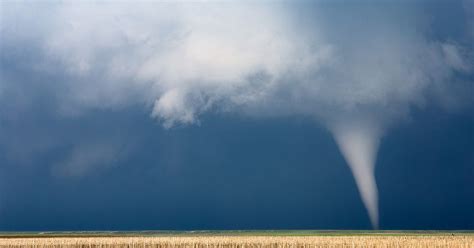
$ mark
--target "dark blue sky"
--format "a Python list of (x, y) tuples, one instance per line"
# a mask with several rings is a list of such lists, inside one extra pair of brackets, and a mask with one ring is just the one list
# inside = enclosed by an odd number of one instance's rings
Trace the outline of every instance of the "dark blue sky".
[[(371, 229), (377, 216), (366, 211), (378, 207), (370, 202), (378, 196), (379, 220), (381, 229), (474, 229), (474, 1), (324, 1), (296, 3), (161, 4), (153, 3), (28, 3), (0, 2), (0, 231), (55, 230), (320, 229)], [(379, 194), (369, 195), (375, 188), (363, 184), (372, 181), (374, 174)], [(367, 173), (354, 179), (352, 172), (361, 169)], [(356, 181), (369, 197), (362, 200)]]
[[(253, 120), (231, 117), (206, 117), (202, 126), (182, 127), (167, 131), (143, 113), (120, 111), (115, 113), (98, 112), (83, 119), (80, 126), (70, 122), (37, 121), (15, 129), (18, 133), (28, 132), (30, 124), (44, 131), (46, 136), (61, 133), (73, 139), (98, 133), (123, 136), (125, 141), (135, 143), (130, 156), (106, 169), (101, 169), (82, 177), (58, 177), (51, 174), (50, 163), (65, 153), (66, 148), (55, 149), (36, 158), (33, 165), (19, 165), (2, 158), (1, 177), (1, 230), (57, 230), (202, 229), (369, 229), (370, 225), (350, 172), (329, 133), (308, 120), (290, 120), (278, 119), (270, 121)], [(380, 220), (382, 229), (474, 229), (474, 188), (471, 183), (474, 176), (474, 115), (454, 114), (441, 114), (430, 111), (417, 113), (413, 120), (395, 129), (383, 139), (377, 163), (376, 175), (380, 194)]]

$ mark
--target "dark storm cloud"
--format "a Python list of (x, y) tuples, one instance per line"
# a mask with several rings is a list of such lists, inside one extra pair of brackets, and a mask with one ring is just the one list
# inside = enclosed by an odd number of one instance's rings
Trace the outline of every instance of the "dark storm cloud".
[[(84, 175), (98, 167), (108, 167), (129, 155), (127, 141), (110, 137), (94, 138), (94, 133), (82, 138), (72, 134), (58, 134), (46, 123), (44, 127), (34, 124), (42, 122), (79, 123), (91, 113), (105, 111), (118, 112), (138, 106), (167, 128), (199, 122), (201, 116), (207, 113), (234, 113), (256, 117), (301, 117), (315, 119), (330, 130), (352, 170), (374, 226), (378, 223), (377, 190), (373, 172), (380, 141), (388, 129), (410, 116), (412, 110), (434, 105), (471, 111), (473, 84), (472, 76), (473, 62), (472, 10), (470, 1), (436, 2), (321, 2), (314, 3), (129, 3), (20, 3), (2, 2), (0, 29), (1, 33), (1, 69), (0, 102), (1, 144), (7, 159), (18, 161), (32, 161), (60, 147), (66, 147), (65, 155), (51, 162), (55, 175)], [(459, 13), (445, 28), (439, 23), (448, 13)], [(451, 29), (462, 30), (451, 34)], [(444, 4), (450, 7), (444, 12)]]

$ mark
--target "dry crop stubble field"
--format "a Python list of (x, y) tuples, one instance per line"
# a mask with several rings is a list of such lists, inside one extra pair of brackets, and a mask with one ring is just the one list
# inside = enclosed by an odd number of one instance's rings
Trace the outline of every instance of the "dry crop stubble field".
[(470, 234), (433, 234), (435, 235), (426, 234), (406, 235), (375, 234), (359, 235), (344, 234), (338, 235), (294, 236), (282, 236), (266, 235), (262, 236), (240, 235), (223, 235), (163, 236), (122, 236), (100, 237), (67, 237), (63, 236), (51, 237), (36, 237), (32, 236), (26, 237), (4, 237), (0, 239), (0, 247), (115, 247), (153, 247), (166, 248), (170, 247), (187, 248), (243, 248), (247, 247), (252, 248), (270, 248), (342, 247), (412, 247), (416, 248), (427, 247), (439, 247), (474, 248), (474, 235)]

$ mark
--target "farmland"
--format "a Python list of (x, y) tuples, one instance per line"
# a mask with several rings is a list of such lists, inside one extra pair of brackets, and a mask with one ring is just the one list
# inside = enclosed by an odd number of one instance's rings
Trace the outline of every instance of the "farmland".
[(242, 231), (215, 232), (199, 231), (197, 232), (61, 232), (39, 233), (0, 233), (0, 247), (155, 247), (166, 248), (170, 247), (187, 248), (191, 247), (196, 248), (221, 248), (270, 247), (274, 248), (311, 247), (441, 247), (474, 247), (474, 234), (470, 232), (403, 232), (397, 231), (383, 232), (341, 231)]

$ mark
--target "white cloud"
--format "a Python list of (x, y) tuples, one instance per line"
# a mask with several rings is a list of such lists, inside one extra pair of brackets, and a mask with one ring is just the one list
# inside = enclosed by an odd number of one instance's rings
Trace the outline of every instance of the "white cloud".
[[(159, 3), (83, 3), (56, 4), (51, 9), (38, 11), (43, 18), (42, 12), (47, 11), (51, 15), (40, 22), (31, 22), (32, 17), (24, 15), (4, 17), (4, 23), (14, 23), (20, 27), (3, 29), (9, 40), (23, 39), (42, 48), (42, 64), (51, 66), (45, 70), (55, 71), (64, 69), (68, 76), (63, 85), (64, 110), (73, 112), (75, 108), (114, 108), (133, 103), (154, 104), (152, 115), (168, 125), (179, 122), (194, 123), (201, 113), (215, 104), (251, 112), (257, 109), (284, 115), (294, 112), (324, 119), (333, 119), (331, 112), (360, 111), (369, 113), (379, 109), (375, 116), (386, 115), (380, 119), (389, 119), (407, 112), (410, 106), (425, 102), (423, 92), (432, 85), (449, 81), (452, 72), (465, 70), (469, 68), (458, 47), (453, 44), (427, 39), (423, 31), (416, 27), (397, 30), (397, 16), (374, 16), (378, 22), (366, 25), (360, 33), (357, 28), (361, 21), (353, 20), (354, 32), (350, 34), (338, 33), (338, 25), (330, 26), (324, 21), (301, 25), (282, 5), (249, 3), (244, 4), (228, 3), (195, 4)], [(316, 20), (323, 18), (316, 7), (312, 13)], [(31, 13), (26, 5), (22, 7), (22, 13)], [(29, 40), (25, 32), (34, 31)], [(266, 105), (287, 106), (274, 109)]]

